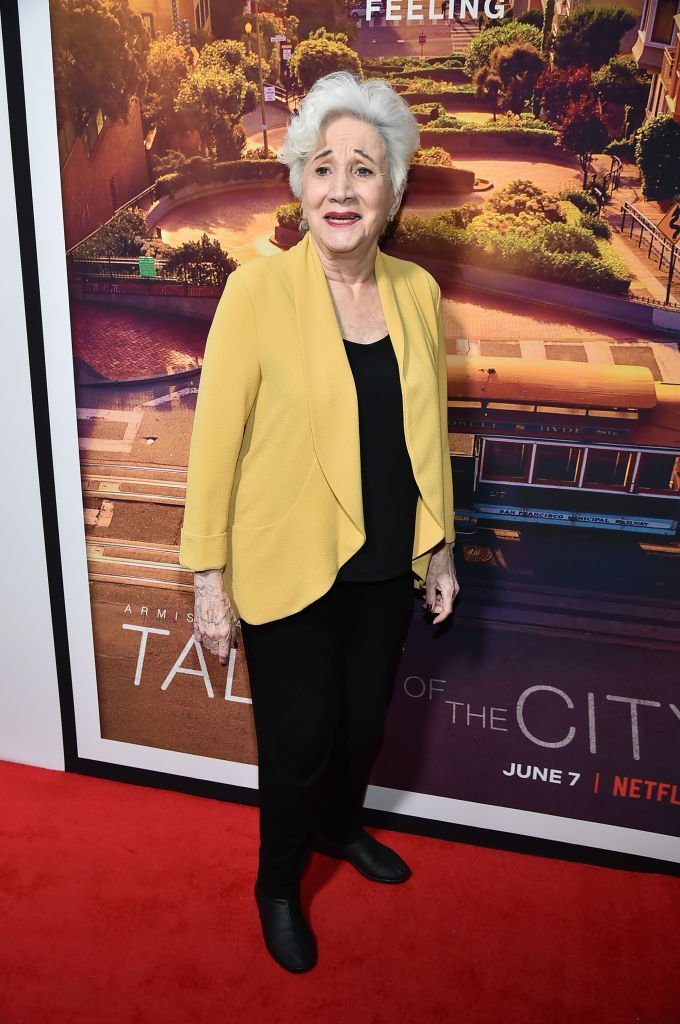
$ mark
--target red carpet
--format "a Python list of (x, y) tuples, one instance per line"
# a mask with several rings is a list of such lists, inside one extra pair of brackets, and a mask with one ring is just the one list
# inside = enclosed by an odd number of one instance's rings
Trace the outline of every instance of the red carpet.
[(0, 1023), (5, 1024), (305, 1024), (449, 1024), (678, 1024), (680, 1020), (680, 880), (653, 874), (635, 874), (471, 847), (371, 828), (372, 833), (393, 844), (411, 865), (414, 875), (400, 887), (371, 883), (348, 865), (315, 854), (303, 880), (303, 900), (319, 942), (319, 965), (306, 975), (290, 975), (273, 962), (263, 947), (252, 889), (257, 855), (257, 809), (0, 762), (2, 793), (0, 876)]

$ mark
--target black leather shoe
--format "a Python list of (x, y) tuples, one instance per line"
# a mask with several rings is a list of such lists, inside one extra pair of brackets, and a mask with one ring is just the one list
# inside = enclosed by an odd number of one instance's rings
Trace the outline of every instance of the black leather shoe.
[(317, 948), (316, 939), (304, 916), (298, 895), (287, 898), (272, 897), (264, 894), (256, 880), (254, 888), (265, 944), (272, 957), (285, 969), (292, 972), (304, 972), (314, 967), (317, 961)]
[(326, 855), (346, 860), (366, 877), (374, 881), (389, 883), (401, 883), (411, 876), (411, 869), (396, 852), (364, 831), (358, 839), (342, 844), (331, 841), (317, 832), (314, 838), (314, 849)]

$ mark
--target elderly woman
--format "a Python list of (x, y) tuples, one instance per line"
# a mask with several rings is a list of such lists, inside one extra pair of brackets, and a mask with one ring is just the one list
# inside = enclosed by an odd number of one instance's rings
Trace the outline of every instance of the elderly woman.
[(383, 738), (385, 717), (413, 609), (414, 586), (424, 590), (423, 600), (435, 625), (450, 615), (458, 589), (452, 557), (454, 534), (452, 483), (447, 420), (447, 376), (440, 289), (434, 278), (418, 264), (383, 254), (377, 242), (399, 209), (420, 130), (408, 107), (384, 80), (360, 81), (345, 71), (319, 79), (290, 123), (279, 158), (289, 166), (291, 190), (302, 202), (301, 240), (287, 251), (246, 263), (230, 275), (207, 340), (192, 436), (180, 562), (195, 572), (195, 638), (225, 665), (240, 628), (248, 670), (258, 751), (260, 823), (259, 866), (254, 888), (266, 948), (287, 971), (306, 971), (317, 962), (316, 940), (300, 906), (300, 878), (313, 849), (348, 861), (367, 878), (382, 883), (402, 883), (411, 873), (401, 857), (362, 828), (362, 808), (370, 772)]

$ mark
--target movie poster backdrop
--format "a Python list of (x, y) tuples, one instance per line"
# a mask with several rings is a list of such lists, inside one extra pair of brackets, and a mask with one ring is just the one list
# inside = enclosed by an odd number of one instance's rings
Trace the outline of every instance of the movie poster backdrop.
[[(421, 144), (396, 230), (384, 250), (427, 267), (442, 285), (449, 370), (449, 431), (455, 493), (460, 597), (452, 620), (433, 628), (418, 597), (366, 806), (428, 818), (680, 861), (680, 693), (677, 682), (680, 647), (680, 356), (675, 343), (679, 309), (664, 305), (664, 272), (620, 230), (622, 205), (640, 194), (637, 165), (624, 162), (612, 183), (612, 158), (597, 155), (584, 193), (584, 171), (543, 110), (497, 113), (488, 95), (477, 95), (464, 64), (472, 40), (502, 23), (502, 8), (393, 7), (374, 4), (370, 15), (341, 7), (326, 43), (318, 66), (348, 68), (393, 82), (421, 120)], [(29, 0), (20, 10), (52, 423), (79, 757), (256, 788), (257, 752), (243, 649), (235, 649), (226, 668), (194, 642), (192, 574), (177, 564), (188, 450), (205, 338), (226, 275), (232, 267), (295, 245), (299, 213), (275, 153), (309, 81), (309, 27), (286, 14), (259, 14), (265, 105), (260, 105), (256, 13), (219, 14), (205, 5), (131, 3), (114, 18), (92, 0), (101, 31), (65, 0)], [(110, 88), (87, 106), (88, 73), (70, 55), (110, 68)], [(216, 112), (207, 87), (219, 80), (230, 99)], [(639, 202), (656, 224), (669, 204)], [(616, 139), (619, 113), (610, 103), (604, 123)]]

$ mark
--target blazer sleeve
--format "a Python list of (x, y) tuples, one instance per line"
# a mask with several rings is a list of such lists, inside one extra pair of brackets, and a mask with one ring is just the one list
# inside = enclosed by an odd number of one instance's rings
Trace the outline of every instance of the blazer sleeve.
[(445, 539), (447, 543), (453, 542), (455, 538), (453, 487), (449, 440), (448, 421), (448, 373), (442, 309), (441, 289), (435, 280), (435, 300), (438, 341), (438, 365), (441, 435), (442, 475), (444, 491)]
[(198, 571), (214, 568), (224, 569), (227, 558), (227, 521), (234, 475), (246, 423), (257, 394), (261, 377), (257, 346), (255, 313), (249, 293), (237, 268), (229, 275), (209, 331), (204, 354), (189, 451), (186, 498), (179, 554), (180, 565)]

